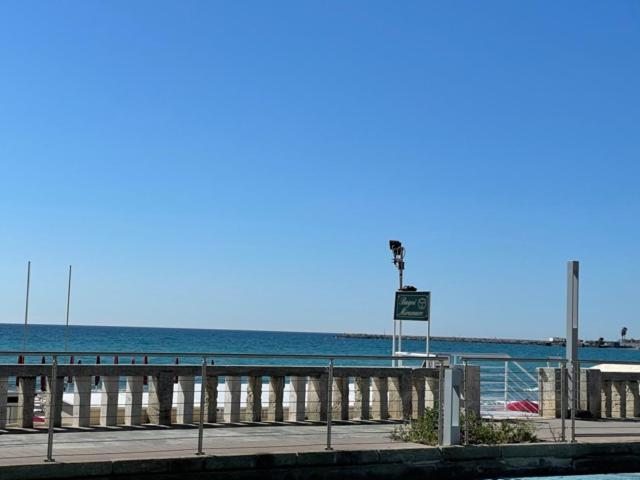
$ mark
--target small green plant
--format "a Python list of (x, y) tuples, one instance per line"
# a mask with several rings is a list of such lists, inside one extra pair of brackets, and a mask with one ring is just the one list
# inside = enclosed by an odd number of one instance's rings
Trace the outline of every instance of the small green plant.
[[(464, 413), (461, 413), (460, 423), (462, 443), (473, 444), (495, 444), (518, 443), (528, 443), (537, 441), (534, 424), (530, 422), (514, 420), (484, 420), (470, 411), (467, 418), (468, 438), (465, 443), (465, 422)], [(438, 410), (433, 408), (427, 408), (423, 417), (412, 421), (395, 429), (392, 433), (392, 438), (398, 440), (429, 445), (438, 445)]]
[(437, 445), (438, 441), (438, 411), (434, 408), (427, 408), (423, 416), (415, 420), (406, 425), (402, 425), (394, 429), (392, 433), (392, 439), (415, 443), (420, 443), (428, 445)]
[[(469, 437), (465, 443), (472, 444), (495, 444), (518, 443), (529, 443), (537, 441), (534, 424), (525, 420), (495, 420), (497, 421), (484, 420), (472, 412), (468, 412), (467, 425)], [(464, 427), (465, 423), (464, 414), (461, 414), (461, 433), (462, 441), (465, 442), (465, 436)]]

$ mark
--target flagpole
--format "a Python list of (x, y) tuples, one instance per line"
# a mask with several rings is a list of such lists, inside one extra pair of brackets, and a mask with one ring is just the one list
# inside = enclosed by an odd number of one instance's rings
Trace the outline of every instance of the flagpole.
[(28, 319), (29, 301), (30, 283), (31, 261), (28, 261), (27, 276), (26, 294), (25, 311), (24, 323), (23, 344), (23, 352), (26, 352), (27, 345), (28, 327)]
[(71, 285), (72, 271), (72, 267), (73, 266), (69, 265), (68, 287), (66, 314), (65, 340), (64, 347), (65, 353), (68, 349), (68, 335), (69, 321), (70, 305)]

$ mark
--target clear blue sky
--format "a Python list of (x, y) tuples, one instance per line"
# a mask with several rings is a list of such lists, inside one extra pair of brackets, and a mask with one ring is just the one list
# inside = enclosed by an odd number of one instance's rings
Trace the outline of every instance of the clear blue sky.
[(319, 331), (389, 332), (396, 276), (386, 241), (400, 238), (407, 247), (407, 282), (433, 291), (433, 333), (444, 335), (535, 337), (564, 336), (565, 263), (572, 258), (582, 261), (581, 322), (583, 337), (615, 337), (623, 325), (640, 338), (638, 306), (640, 267), (640, 2), (376, 2), (372, 1), (286, 2), (129, 2), (30, 2), (21, 0), (0, 5), (0, 322), (22, 322), (26, 261), (33, 260), (31, 319), (34, 323), (64, 323), (67, 264), (75, 265), (71, 323)]

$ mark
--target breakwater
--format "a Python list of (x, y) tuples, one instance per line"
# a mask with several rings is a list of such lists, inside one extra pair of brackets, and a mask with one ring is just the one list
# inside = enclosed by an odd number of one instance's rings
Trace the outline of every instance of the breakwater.
[[(496, 344), (523, 345), (556, 346), (565, 346), (566, 342), (564, 338), (554, 337), (546, 340), (540, 339), (515, 339), (490, 337), (465, 337), (443, 336), (431, 336), (432, 341), (437, 341), (454, 343)], [(584, 347), (607, 348), (640, 348), (640, 341), (633, 340), (629, 340), (622, 343), (618, 341), (610, 341), (599, 339), (597, 340), (580, 340), (580, 346)], [(353, 333), (336, 334), (336, 338), (349, 339), (368, 339), (391, 340), (392, 336), (385, 334)], [(425, 341), (425, 336), (405, 335), (403, 339), (418, 341)]]
[[(550, 346), (555, 345), (560, 346), (564, 345), (564, 339), (542, 340), (520, 339), (486, 338), (476, 337), (431, 336), (432, 341), (439, 341), (461, 343), (483, 343), (504, 344), (537, 345)], [(385, 334), (351, 333), (336, 334), (336, 338), (353, 339), (376, 339), (391, 340), (392, 336)], [(403, 339), (419, 341), (424, 341), (426, 336), (404, 335)]]

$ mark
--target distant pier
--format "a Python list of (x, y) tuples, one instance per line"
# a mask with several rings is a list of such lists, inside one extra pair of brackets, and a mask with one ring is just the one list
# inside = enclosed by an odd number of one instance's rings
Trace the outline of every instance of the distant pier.
[[(438, 341), (468, 343), (507, 344), (554, 346), (565, 346), (566, 340), (561, 337), (553, 337), (545, 340), (539, 339), (520, 339), (498, 338), (468, 337), (440, 336), (432, 336), (431, 341)], [(596, 340), (580, 340), (580, 346), (584, 347), (607, 348), (640, 348), (640, 340), (625, 340), (624, 344), (619, 341), (610, 341), (602, 339)], [(336, 334), (336, 338), (353, 339), (372, 339), (391, 340), (392, 336), (385, 334), (349, 333)], [(403, 336), (404, 339), (421, 341), (425, 341), (425, 336)]]

